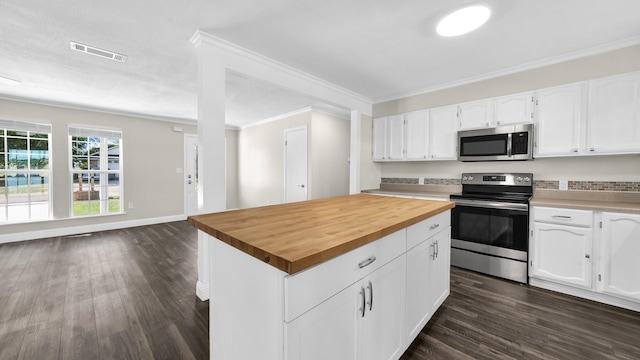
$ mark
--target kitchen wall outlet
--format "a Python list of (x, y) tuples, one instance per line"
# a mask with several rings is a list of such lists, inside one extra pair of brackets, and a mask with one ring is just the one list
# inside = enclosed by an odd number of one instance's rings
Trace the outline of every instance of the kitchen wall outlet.
[(132, 209), (134, 208), (134, 204), (133, 202), (129, 202), (128, 205), (128, 209)]
[(568, 180), (559, 180), (559, 190), (568, 190)]
[(425, 183), (425, 178), (423, 177), (419, 177), (419, 182), (418, 180), (419, 184), (424, 185)]

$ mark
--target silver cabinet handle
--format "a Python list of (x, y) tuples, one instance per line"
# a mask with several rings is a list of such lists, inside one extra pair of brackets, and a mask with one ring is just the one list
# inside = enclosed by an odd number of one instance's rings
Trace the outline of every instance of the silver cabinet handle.
[(360, 310), (361, 310), (361, 317), (364, 317), (365, 315), (365, 308), (366, 310), (365, 301), (365, 292), (364, 288), (361, 287), (361, 291), (360, 292), (362, 299), (362, 306)]
[(431, 259), (434, 260), (435, 258), (435, 244), (432, 243), (430, 246), (431, 249), (430, 254)]
[(435, 224), (433, 225), (428, 229), (433, 230), (439, 227), (439, 224)]
[(439, 247), (437, 239), (435, 242), (435, 258), (437, 258), (439, 253)]
[(367, 259), (363, 261), (358, 264), (359, 268), (363, 268), (369, 265), (375, 261), (376, 259), (376, 257), (374, 256), (372, 256)]
[(369, 281), (367, 288), (369, 289), (370, 295), (370, 300), (368, 304), (369, 306), (369, 311), (373, 310), (372, 309), (373, 299), (373, 287), (371, 281)]
[(560, 219), (564, 219), (568, 220), (573, 218), (571, 216), (561, 215), (553, 215), (550, 217)]

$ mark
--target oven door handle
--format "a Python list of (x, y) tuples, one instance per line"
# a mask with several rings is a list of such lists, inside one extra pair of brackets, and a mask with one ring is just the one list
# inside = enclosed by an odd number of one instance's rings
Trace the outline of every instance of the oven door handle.
[(461, 200), (455, 199), (454, 201), (456, 205), (472, 207), (497, 209), (502, 210), (524, 211), (528, 211), (528, 204), (523, 204), (507, 203), (499, 202), (477, 201)]

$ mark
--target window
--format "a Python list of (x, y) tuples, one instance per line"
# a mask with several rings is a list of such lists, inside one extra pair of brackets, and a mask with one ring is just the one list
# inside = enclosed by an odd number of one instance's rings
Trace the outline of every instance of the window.
[(121, 131), (117, 131), (74, 126), (69, 126), (69, 132), (71, 151), (71, 157), (72, 211), (72, 216), (101, 215), (122, 212), (122, 185), (121, 181), (122, 147)]
[(51, 125), (0, 120), (0, 224), (50, 218), (51, 209), (50, 192), (50, 143)]

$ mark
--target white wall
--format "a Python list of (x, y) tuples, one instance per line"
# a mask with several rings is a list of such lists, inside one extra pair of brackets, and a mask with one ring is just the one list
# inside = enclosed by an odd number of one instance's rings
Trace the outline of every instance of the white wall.
[(282, 119), (244, 128), (238, 132), (238, 207), (243, 208), (284, 203), (284, 133), (286, 129), (307, 126), (309, 141), (309, 154), (308, 175), (309, 199), (348, 194), (349, 182), (349, 168), (347, 160), (349, 155), (349, 121), (314, 111), (306, 111)]
[(310, 164), (311, 179), (310, 199), (315, 199), (345, 194), (349, 194), (349, 160), (350, 128), (349, 121), (318, 112), (312, 112), (312, 130), (310, 134), (311, 143)]
[[(478, 82), (377, 104), (373, 108), (374, 117), (407, 112), (525, 91), (532, 90), (601, 77), (640, 70), (640, 45), (534, 69)], [(518, 171), (534, 173), (534, 178), (540, 180), (589, 180), (612, 181), (640, 181), (640, 155), (624, 155), (620, 156), (597, 156), (545, 159), (523, 162), (497, 162), (465, 163), (454, 161), (415, 163), (380, 163), (381, 177), (402, 177), (459, 178), (462, 172), (513, 172)], [(366, 161), (371, 162), (370, 150)], [(366, 162), (363, 158), (363, 169)]]
[[(52, 188), (53, 216), (56, 220), (1, 225), (0, 241), (13, 240), (30, 232), (41, 232), (44, 236), (54, 234), (51, 229), (64, 229), (81, 226), (83, 231), (93, 229), (103, 229), (111, 223), (124, 223), (133, 224), (149, 222), (155, 219), (176, 219), (184, 216), (184, 199), (183, 174), (176, 173), (176, 168), (184, 168), (184, 160), (183, 132), (173, 132), (173, 126), (181, 126), (185, 133), (196, 133), (197, 129), (192, 125), (96, 112), (6, 100), (0, 99), (0, 118), (12, 120), (48, 122), (52, 124), (51, 164), (52, 168), (51, 184)], [(121, 129), (123, 134), (123, 197), (126, 214), (84, 218), (70, 218), (71, 194), (71, 182), (69, 173), (68, 124), (82, 124)], [(127, 209), (127, 203), (134, 203), (133, 209)]]

